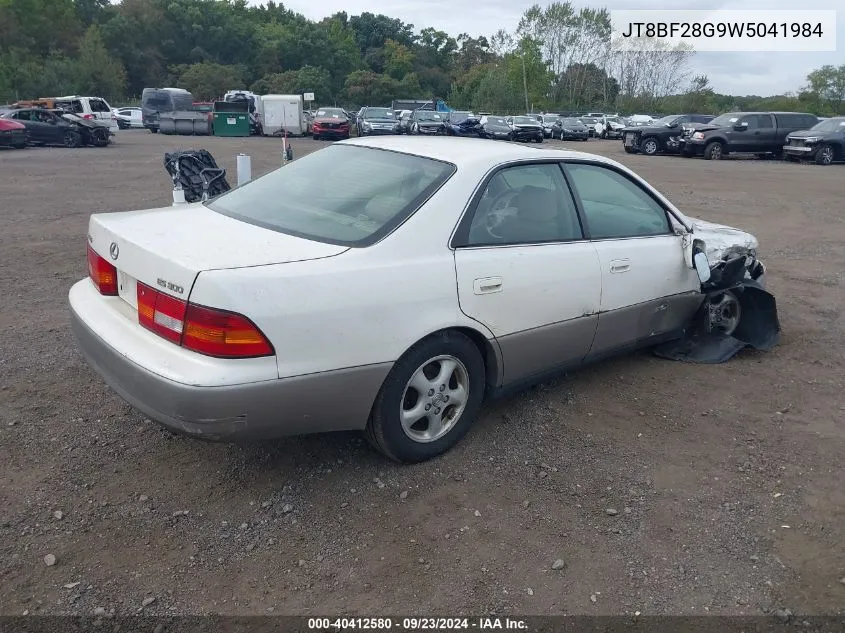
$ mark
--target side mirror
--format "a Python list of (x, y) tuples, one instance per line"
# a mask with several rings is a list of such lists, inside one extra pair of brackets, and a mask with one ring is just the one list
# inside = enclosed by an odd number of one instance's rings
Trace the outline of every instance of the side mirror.
[(705, 253), (697, 251), (693, 257), (694, 265), (700, 281), (703, 284), (710, 280), (711, 275), (711, 271), (708, 259)]

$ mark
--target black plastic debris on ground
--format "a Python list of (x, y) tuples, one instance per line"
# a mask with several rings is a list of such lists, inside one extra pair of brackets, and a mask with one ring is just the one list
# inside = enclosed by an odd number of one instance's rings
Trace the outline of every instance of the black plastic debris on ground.
[(780, 342), (780, 329), (775, 297), (754, 279), (742, 278), (745, 273), (745, 256), (728, 261), (722, 270), (703, 288), (708, 298), (726, 292), (732, 293), (739, 302), (741, 318), (736, 328), (730, 336), (710, 329), (707, 324), (707, 301), (705, 301), (688, 336), (659, 345), (652, 351), (659, 357), (679, 361), (706, 364), (715, 364), (725, 362), (747, 347), (763, 351), (770, 350)]
[(164, 166), (175, 186), (181, 186), (184, 192), (186, 202), (196, 202), (201, 201), (206, 190), (209, 198), (225, 193), (231, 189), (225, 177), (226, 171), (218, 166), (214, 158), (208, 151), (203, 149), (197, 150), (189, 149), (164, 154)]

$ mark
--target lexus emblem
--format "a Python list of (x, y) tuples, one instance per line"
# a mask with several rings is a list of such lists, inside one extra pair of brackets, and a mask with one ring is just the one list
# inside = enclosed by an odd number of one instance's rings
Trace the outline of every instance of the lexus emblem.
[(113, 260), (117, 260), (119, 255), (119, 247), (117, 243), (115, 242), (111, 242), (109, 250), (110, 256)]

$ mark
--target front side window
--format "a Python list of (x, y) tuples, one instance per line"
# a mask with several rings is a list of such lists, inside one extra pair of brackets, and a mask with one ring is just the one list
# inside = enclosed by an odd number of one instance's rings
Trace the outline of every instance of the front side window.
[(570, 241), (583, 238), (573, 200), (558, 163), (542, 164), (513, 166), (500, 170), (490, 179), (474, 210), (466, 242), (468, 246), (504, 245)]
[(610, 239), (662, 235), (670, 233), (671, 227), (665, 210), (645, 190), (625, 176), (609, 168), (597, 165), (587, 164), (568, 163), (565, 168), (569, 176), (576, 196), (581, 203), (588, 232), (591, 239)]
[(348, 246), (367, 246), (376, 242), (407, 218), (455, 172), (452, 164), (418, 156), (371, 148), (334, 145), (303, 157), (262, 177), (230, 191), (206, 203), (213, 211), (272, 230), (317, 241)]

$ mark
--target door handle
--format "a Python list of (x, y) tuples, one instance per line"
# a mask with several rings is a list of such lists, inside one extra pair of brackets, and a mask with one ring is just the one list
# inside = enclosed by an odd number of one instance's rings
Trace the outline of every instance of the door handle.
[(473, 285), (473, 290), (475, 295), (494, 293), (502, 291), (502, 277), (489, 277), (487, 278), (483, 278), (475, 279)]
[(613, 273), (620, 273), (627, 272), (630, 268), (630, 261), (626, 259), (620, 259), (611, 261), (610, 272)]

